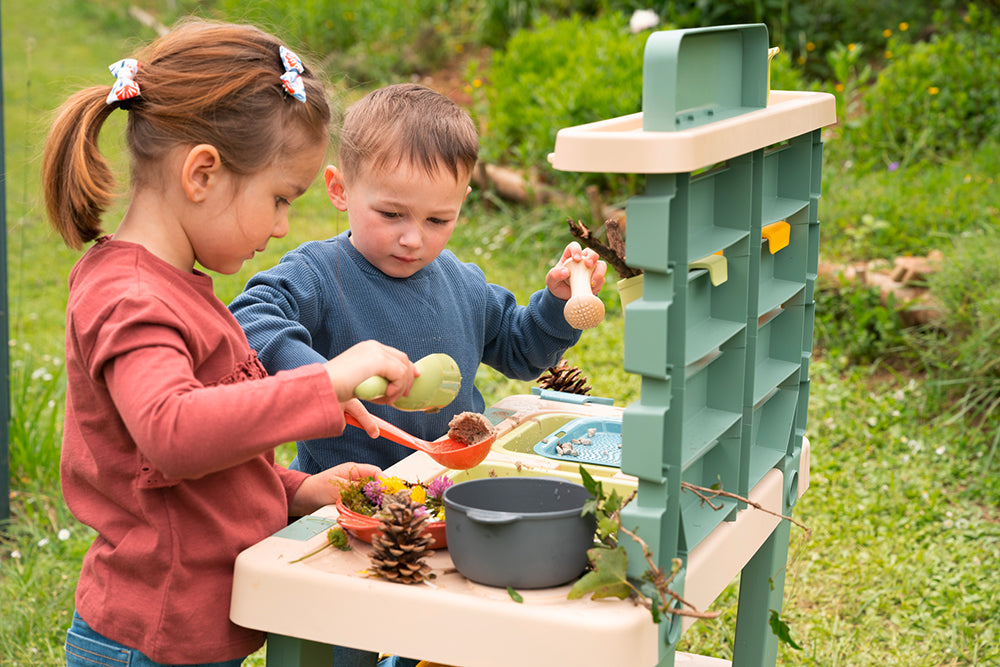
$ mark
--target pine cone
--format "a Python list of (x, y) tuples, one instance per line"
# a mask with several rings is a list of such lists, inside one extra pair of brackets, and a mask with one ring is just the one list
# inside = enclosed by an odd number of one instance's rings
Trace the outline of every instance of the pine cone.
[[(391, 581), (408, 584), (422, 582), (431, 568), (422, 561), (433, 538), (425, 530), (425, 525), (429, 520), (429, 516), (419, 503), (412, 502), (407, 498), (402, 500), (397, 499), (387, 503), (380, 514), (379, 532), (374, 536), (372, 543), (374, 550), (370, 560), (371, 566), (375, 573)], [(422, 510), (420, 514), (415, 513), (418, 508)]]
[(561, 392), (582, 395), (588, 395), (592, 387), (588, 385), (586, 376), (581, 375), (580, 369), (575, 366), (571, 366), (564, 360), (560, 360), (557, 366), (548, 368), (545, 373), (537, 381), (541, 388)]

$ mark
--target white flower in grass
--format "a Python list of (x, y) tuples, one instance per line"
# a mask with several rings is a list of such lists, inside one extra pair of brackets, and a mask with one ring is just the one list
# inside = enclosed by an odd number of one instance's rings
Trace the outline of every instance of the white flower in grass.
[(935, 449), (935, 453), (940, 456), (944, 454), (946, 450), (945, 446), (941, 445), (943, 446), (940, 446)]
[(21, 555), (20, 551), (16, 550), (14, 550), (10, 553), (10, 557), (13, 559), (20, 559)]
[(50, 541), (48, 538), (42, 538), (37, 542), (37, 546), (40, 547), (44, 547), (48, 545)]
[(70, 538), (71, 534), (69, 529), (63, 528), (58, 531), (57, 536), (60, 541), (65, 541)]
[(656, 11), (649, 9), (639, 9), (634, 11), (629, 23), (630, 27), (630, 31), (634, 34), (656, 27), (659, 23), (659, 17)]

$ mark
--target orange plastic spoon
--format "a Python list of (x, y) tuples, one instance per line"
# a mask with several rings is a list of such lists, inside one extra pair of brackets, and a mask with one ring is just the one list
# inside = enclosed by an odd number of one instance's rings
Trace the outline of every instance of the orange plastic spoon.
[[(380, 436), (407, 447), (427, 453), (436, 462), (450, 469), (463, 470), (473, 468), (484, 460), (488, 454), (496, 437), (495, 433), (472, 445), (461, 443), (446, 435), (434, 441), (428, 441), (415, 437), (381, 418), (371, 415), (379, 426)], [(346, 422), (353, 426), (362, 428), (359, 422), (350, 413), (345, 413)]]

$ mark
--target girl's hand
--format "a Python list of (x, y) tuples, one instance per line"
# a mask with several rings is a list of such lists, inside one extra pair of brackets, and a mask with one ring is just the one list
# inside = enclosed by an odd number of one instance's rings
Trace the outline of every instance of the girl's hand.
[(378, 438), (380, 434), (380, 430), (378, 425), (359, 399), (353, 398), (344, 405), (344, 412), (350, 414), (357, 419), (359, 423), (364, 429), (370, 438)]
[(341, 404), (352, 400), (355, 387), (369, 377), (377, 375), (386, 379), (389, 383), (383, 397), (372, 402), (383, 404), (391, 404), (399, 398), (408, 394), (414, 379), (418, 374), (414, 365), (403, 352), (373, 340), (368, 340), (355, 345), (324, 364)]
[(324, 506), (335, 504), (340, 497), (340, 493), (343, 483), (354, 481), (368, 477), (380, 477), (382, 473), (381, 469), (374, 465), (357, 463), (344, 463), (308, 477), (302, 484), (294, 496), (289, 508), (290, 516), (304, 516)]
[(564, 301), (570, 299), (571, 293), (569, 281), (570, 271), (566, 264), (571, 261), (581, 261), (589, 268), (593, 268), (590, 281), (591, 292), (596, 295), (604, 285), (608, 265), (590, 248), (582, 249), (578, 242), (574, 241), (566, 246), (560, 260), (546, 275), (546, 286), (553, 295)]

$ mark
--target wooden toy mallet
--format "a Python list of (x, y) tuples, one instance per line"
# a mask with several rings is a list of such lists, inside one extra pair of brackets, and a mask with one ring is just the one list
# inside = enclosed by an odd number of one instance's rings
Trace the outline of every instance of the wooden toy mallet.
[(592, 293), (590, 283), (594, 267), (588, 267), (584, 262), (570, 259), (565, 263), (570, 272), (569, 282), (571, 290), (571, 296), (564, 306), (564, 316), (567, 322), (574, 328), (583, 330), (595, 327), (603, 320), (605, 309), (603, 302)]

